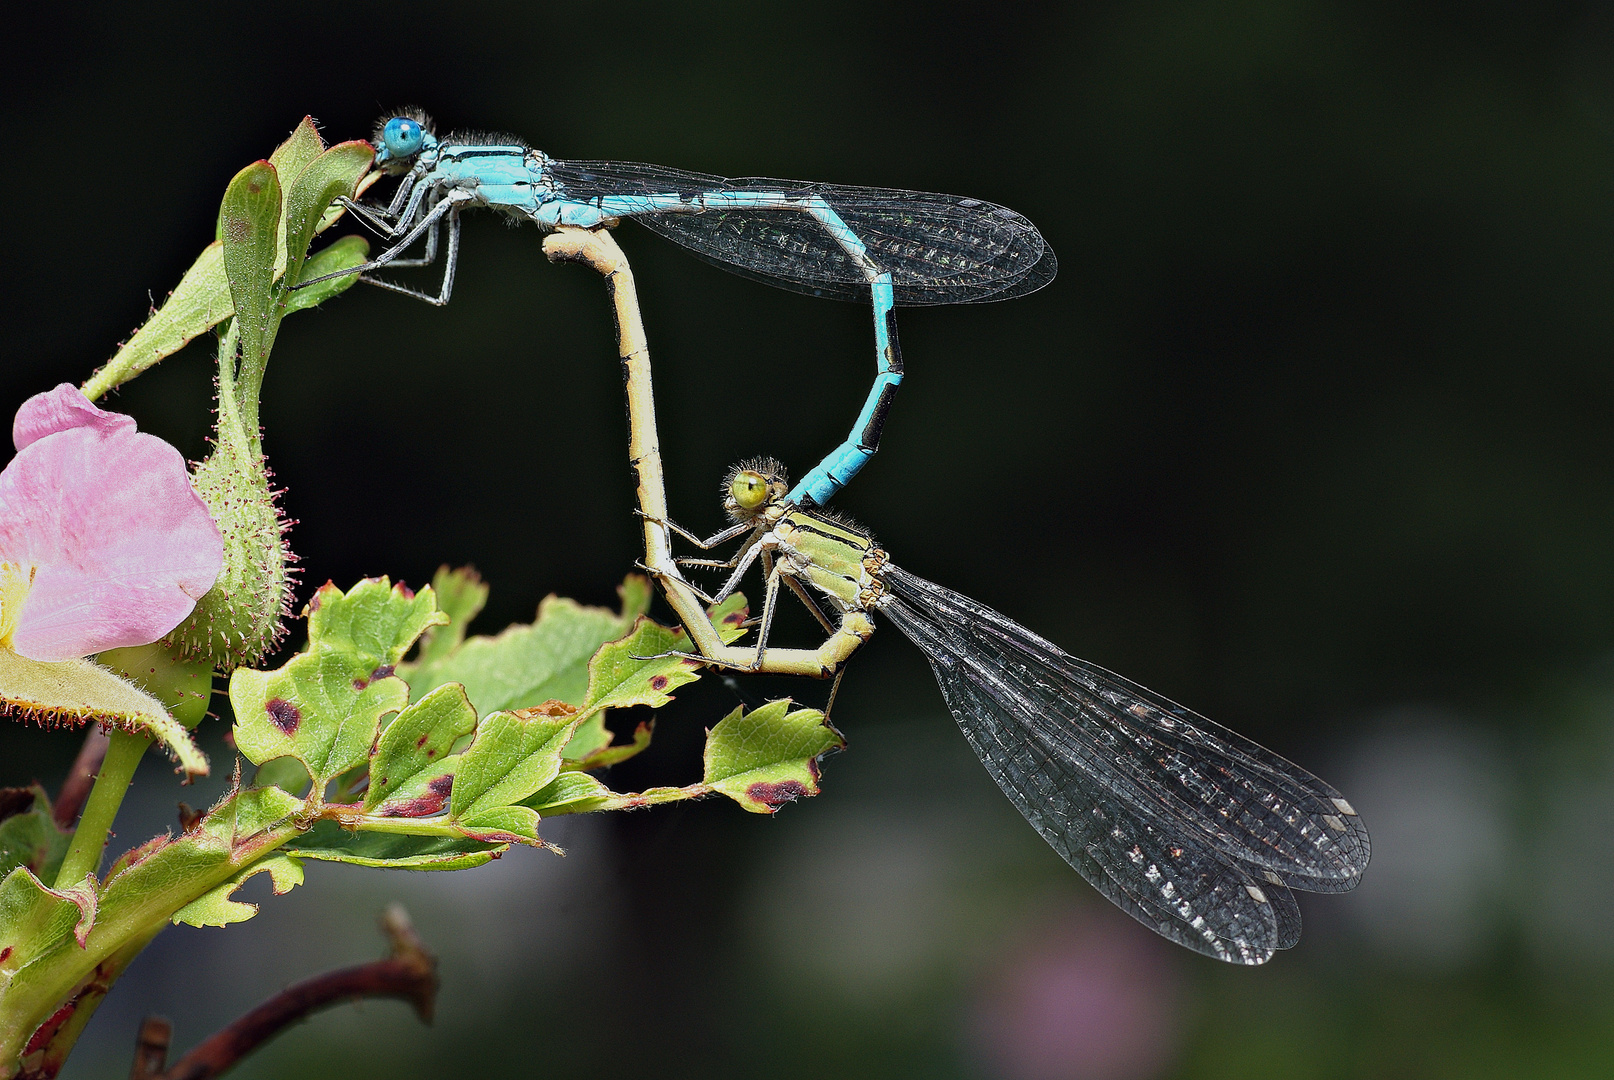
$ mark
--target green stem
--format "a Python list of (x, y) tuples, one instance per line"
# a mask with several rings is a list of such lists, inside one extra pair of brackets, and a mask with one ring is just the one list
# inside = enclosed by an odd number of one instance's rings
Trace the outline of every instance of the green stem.
[(702, 798), (712, 793), (712, 788), (703, 782), (681, 787), (663, 787), (647, 789), (643, 792), (622, 794), (614, 793), (598, 810), (634, 809), (646, 806)]
[(55, 887), (60, 890), (81, 881), (98, 870), (109, 831), (129, 787), (141, 759), (153, 740), (149, 734), (133, 734), (115, 730), (110, 733), (107, 753), (86, 804), (73, 839), (56, 878)]
[(239, 353), (240, 336), (237, 321), (232, 319), (220, 340), (218, 360), (219, 381), (217, 438), (221, 444), (228, 443), (237, 450), (237, 463), (241, 467), (261, 454), (261, 441), (258, 423), (258, 399), (264, 372), (263, 364), (253, 365)]
[(239, 328), (236, 320), (232, 318), (219, 338), (218, 358), (218, 378), (219, 436), (224, 437), (226, 431), (233, 433), (240, 430), (239, 400), (237, 394), (237, 369), (239, 346)]
[(270, 313), (271, 325), (263, 340), (263, 354), (255, 356), (243, 355), (238, 375), (237, 392), (240, 405), (239, 422), (246, 436), (251, 453), (256, 456), (262, 455), (261, 429), (259, 417), (261, 388), (265, 376), (269, 354), (278, 331), (278, 324), (284, 312), (284, 304), (282, 300), (273, 306)]

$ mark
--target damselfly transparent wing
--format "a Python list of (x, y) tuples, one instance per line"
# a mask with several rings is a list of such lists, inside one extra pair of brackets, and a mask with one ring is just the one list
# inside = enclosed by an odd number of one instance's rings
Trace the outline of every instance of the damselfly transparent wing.
[[(781, 192), (800, 197), (817, 196), (828, 202), (867, 248), (874, 263), (892, 273), (897, 304), (908, 306), (981, 302), (1022, 296), (1041, 288), (1054, 278), (1058, 260), (1035, 227), (1020, 214), (992, 203), (951, 195), (762, 178), (728, 179), (645, 164), (602, 161), (552, 161), (546, 169), (566, 198), (587, 199), (603, 195), (698, 194), (704, 192)], [(819, 222), (802, 212), (789, 210), (711, 209), (698, 213), (666, 212), (634, 215), (644, 226), (733, 272), (791, 290), (846, 300), (868, 300), (870, 290), (864, 273)]]
[(1257, 744), (1120, 677), (1081, 661), (985, 606), (890, 566), (884, 576), (891, 598), (878, 609), (921, 648), (931, 662), (950, 710), (996, 782), (1044, 838), (1094, 886), (1134, 917), (1185, 947), (1232, 962), (1259, 963), (1299, 940), (1299, 912), (1288, 886), (1308, 891), (1342, 891), (1355, 886), (1370, 854), (1367, 832), (1354, 810), (1331, 786)]

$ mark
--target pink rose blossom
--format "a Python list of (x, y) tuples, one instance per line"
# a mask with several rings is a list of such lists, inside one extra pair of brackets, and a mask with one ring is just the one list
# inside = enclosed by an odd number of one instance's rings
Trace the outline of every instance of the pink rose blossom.
[(68, 383), (26, 401), (17, 414), (12, 432), (18, 453), (0, 474), (0, 645), (37, 661), (58, 661), (157, 640), (180, 623), (212, 586), (222, 566), (222, 539), (206, 507), (192, 487), (182, 455), (162, 439), (138, 432), (133, 418), (99, 409)]

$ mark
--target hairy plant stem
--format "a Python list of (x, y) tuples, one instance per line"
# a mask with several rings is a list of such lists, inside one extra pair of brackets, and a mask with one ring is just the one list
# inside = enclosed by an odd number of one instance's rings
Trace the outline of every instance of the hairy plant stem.
[[(127, 902), (103, 907), (83, 946), (69, 934), (55, 943), (0, 995), (0, 1080), (9, 1080), (20, 1069), (20, 1055), (31, 1034), (56, 1011), (71, 1003), (104, 961), (113, 960), (107, 972), (112, 979), (181, 908), (260, 859), (267, 857), (302, 831), (285, 820), (234, 844), (233, 852), (210, 867), (173, 878), (164, 877), (130, 890)], [(141, 874), (144, 864), (123, 872), (127, 874)], [(99, 996), (86, 1004), (99, 1004)]]
[(52, 806), (53, 818), (60, 829), (67, 830), (73, 829), (106, 755), (109, 736), (97, 725), (93, 724), (88, 727), (84, 741), (64, 783)]
[(149, 734), (134, 734), (115, 730), (110, 732), (106, 754), (84, 808), (79, 824), (55, 881), (55, 888), (64, 889), (98, 870), (111, 826), (126, 794), (141, 759), (153, 740)]
[[(257, 435), (257, 392), (255, 388), (250, 393), (250, 407), (244, 399), (248, 396), (243, 388), (250, 388), (254, 381), (251, 372), (246, 371), (239, 355), (240, 334), (236, 319), (231, 319), (220, 339), (218, 355), (218, 409), (217, 438), (220, 443), (230, 442), (246, 451), (245, 456), (262, 452)], [(261, 385), (264, 367), (258, 366), (255, 380)]]

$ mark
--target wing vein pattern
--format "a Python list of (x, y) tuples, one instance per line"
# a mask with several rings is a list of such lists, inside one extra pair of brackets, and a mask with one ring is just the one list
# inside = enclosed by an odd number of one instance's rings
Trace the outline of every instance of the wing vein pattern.
[(1253, 965), (1298, 942), (1301, 916), (1290, 889), (1335, 893), (1355, 887), (1370, 855), (1367, 828), (1339, 792), (1305, 770), (1236, 733), (1100, 667), (1083, 662), (982, 604), (888, 565), (880, 611), (927, 655), (955, 720), (999, 786), (1044, 839), (1103, 895), (1161, 935), (1208, 956)]
[[(692, 201), (710, 192), (780, 192), (795, 198), (819, 197), (831, 205), (867, 248), (872, 261), (892, 274), (896, 303), (906, 306), (985, 302), (1027, 295), (1048, 283), (1057, 273), (1057, 259), (1033, 224), (1017, 212), (987, 201), (933, 193), (764, 178), (732, 179), (645, 164), (605, 161), (551, 161), (546, 168), (559, 196), (575, 200), (622, 195), (687, 194)], [(800, 212), (747, 208), (634, 214), (633, 219), (704, 259), (744, 276), (794, 291), (844, 300), (869, 301), (868, 277), (818, 221)]]

